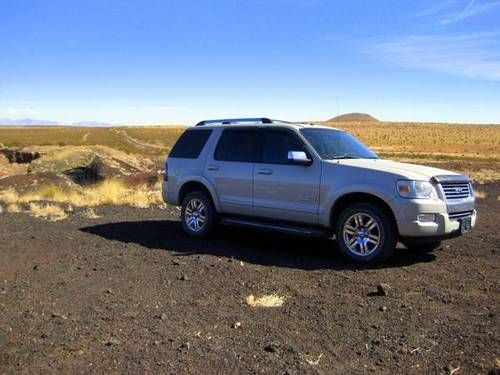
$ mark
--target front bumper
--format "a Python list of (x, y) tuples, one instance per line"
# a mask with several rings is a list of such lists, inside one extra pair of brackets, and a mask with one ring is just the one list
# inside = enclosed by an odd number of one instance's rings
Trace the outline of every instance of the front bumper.
[[(397, 218), (397, 226), (401, 237), (414, 237), (423, 239), (426, 237), (436, 240), (440, 237), (444, 238), (457, 236), (461, 235), (460, 218), (455, 217), (459, 213), (463, 213), (470, 212), (471, 224), (471, 228), (475, 227), (477, 215), (475, 208), (474, 196), (466, 199), (452, 202), (443, 200), (427, 200), (421, 199), (407, 200), (399, 200), (398, 203), (401, 215)], [(435, 214), (435, 221), (431, 222), (422, 222), (418, 220), (418, 215), (423, 213)]]
[[(460, 219), (449, 218), (448, 213), (439, 213), (435, 215), (436, 219), (435, 222), (421, 222), (417, 220), (405, 220), (397, 222), (399, 231), (401, 237), (421, 238), (430, 237), (434, 240), (450, 238), (462, 235), (460, 228)], [(477, 212), (474, 208), (471, 215), (471, 228), (474, 228), (476, 224)]]

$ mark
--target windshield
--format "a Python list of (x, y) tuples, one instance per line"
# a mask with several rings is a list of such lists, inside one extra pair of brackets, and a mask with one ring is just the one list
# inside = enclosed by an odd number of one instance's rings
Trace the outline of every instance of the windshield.
[(378, 156), (355, 138), (346, 132), (333, 129), (317, 129), (308, 128), (299, 130), (301, 133), (319, 154), (322, 159), (330, 160), (335, 159), (359, 158), (366, 159), (376, 159)]

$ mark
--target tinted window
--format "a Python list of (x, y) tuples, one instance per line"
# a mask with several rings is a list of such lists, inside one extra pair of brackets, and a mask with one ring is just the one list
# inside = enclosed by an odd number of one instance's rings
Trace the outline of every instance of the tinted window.
[(184, 132), (178, 140), (173, 148), (170, 153), (169, 157), (178, 158), (189, 158), (193, 159), (197, 158), (200, 154), (206, 142), (212, 131), (213, 130), (207, 129), (200, 130), (188, 130)]
[(346, 132), (332, 129), (314, 129), (309, 128), (300, 130), (302, 134), (314, 148), (318, 153), (322, 159), (330, 160), (331, 159), (354, 158), (378, 158), (377, 155), (370, 150), (363, 144), (355, 138)]
[(250, 129), (225, 129), (223, 132), (218, 143), (215, 153), (214, 158), (221, 161), (252, 162), (256, 161), (257, 157), (257, 131)]
[(302, 142), (295, 135), (288, 131), (265, 130), (263, 136), (262, 162), (266, 163), (285, 164), (289, 164), (288, 155), (288, 151), (302, 151), (307, 152)]

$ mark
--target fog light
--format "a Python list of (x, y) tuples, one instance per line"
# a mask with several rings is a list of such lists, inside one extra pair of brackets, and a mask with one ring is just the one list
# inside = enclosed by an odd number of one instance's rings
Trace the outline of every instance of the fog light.
[(425, 213), (423, 214), (419, 214), (418, 217), (418, 221), (423, 222), (435, 222), (436, 217), (435, 214)]

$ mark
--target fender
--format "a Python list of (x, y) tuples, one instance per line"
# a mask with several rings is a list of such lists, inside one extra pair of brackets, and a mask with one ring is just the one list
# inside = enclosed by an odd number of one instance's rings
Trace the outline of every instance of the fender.
[(220, 211), (220, 203), (214, 187), (206, 178), (200, 175), (190, 175), (186, 176), (183, 176), (182, 180), (178, 180), (175, 191), (180, 192), (182, 187), (187, 183), (192, 182), (197, 182), (203, 185), (208, 190), (210, 194), (215, 207), (218, 212)]
[(328, 192), (320, 206), (319, 213), (319, 220), (322, 225), (326, 226), (330, 226), (330, 214), (336, 202), (346, 195), (353, 193), (360, 193), (374, 196), (385, 202), (390, 208), (396, 220), (400, 220), (401, 213), (398, 208), (399, 206), (394, 196), (389, 195), (385, 190), (376, 187), (372, 185), (364, 184), (358, 184), (354, 185), (347, 185), (338, 190), (332, 192)]

